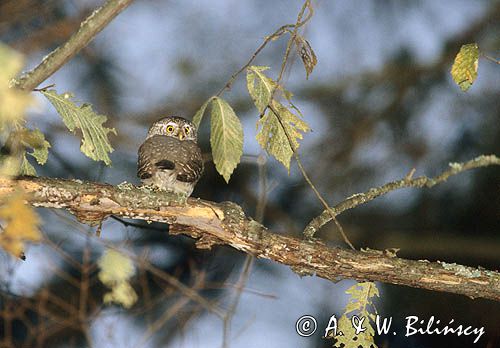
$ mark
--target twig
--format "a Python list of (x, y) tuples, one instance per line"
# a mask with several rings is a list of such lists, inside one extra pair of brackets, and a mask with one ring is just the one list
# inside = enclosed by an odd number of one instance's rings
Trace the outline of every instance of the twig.
[(241, 67), (237, 72), (235, 72), (222, 88), (217, 92), (216, 96), (220, 96), (224, 91), (231, 88), (232, 84), (238, 75), (243, 72), (246, 68), (250, 66), (260, 52), (266, 47), (268, 43), (275, 40), (285, 33), (290, 32), (290, 28), (299, 28), (305, 24), (310, 18), (311, 14), (302, 21), (298, 22), (295, 24), (290, 24), (284, 25), (279, 28), (273, 33), (265, 38), (263, 42), (257, 49), (253, 54), (246, 64)]
[(231, 325), (231, 321), (235, 313), (237, 308), (245, 285), (247, 281), (254, 262), (254, 257), (251, 255), (247, 255), (244, 262), (243, 269), (238, 280), (236, 284), (236, 293), (232, 302), (227, 311), (223, 321), (223, 347), (225, 348), (229, 347), (230, 331)]
[[(158, 331), (172, 318), (180, 312), (183, 308), (189, 304), (191, 298), (185, 297), (181, 297), (176, 301), (172, 304), (168, 306), (168, 308), (152, 325), (148, 326), (148, 328), (140, 340), (140, 341), (134, 346), (138, 348), (143, 347), (154, 334), (154, 333)], [(203, 282), (205, 280), (204, 277), (198, 277), (192, 287), (193, 289), (200, 286)]]
[[(275, 93), (282, 80), (291, 49), (296, 37), (298, 29), (298, 26), (296, 25), (289, 39), (283, 59), (277, 82), (271, 93), (270, 102), (267, 106), (261, 113), (260, 117), (261, 119), (268, 107), (273, 113), (278, 120), (287, 138), (288, 142), (298, 166), (304, 178), (328, 213), (335, 223), (341, 235), (346, 243), (351, 249), (355, 249), (345, 233), (342, 227), (336, 218), (334, 212), (331, 210), (329, 205), (315, 186), (303, 166), (296, 148), (295, 147), (292, 138), (284, 124), (282, 118), (272, 105), (272, 101)], [(297, 23), (306, 22), (311, 18), (313, 13), (310, 5), (310, 1), (306, 0), (298, 15)], [(308, 15), (304, 21), (302, 21), (302, 17), (307, 7), (309, 11)]]
[(498, 60), (494, 58), (483, 53), (481, 53), (482, 56), (488, 60), (489, 60), (497, 64), (500, 64), (500, 60)]
[[(353, 195), (330, 209), (333, 213), (335, 217), (347, 210), (368, 202), (380, 196), (401, 188), (416, 187), (420, 188), (425, 187), (429, 188), (446, 181), (449, 177), (470, 169), (494, 165), (500, 165), (500, 159), (494, 155), (484, 155), (463, 163), (449, 163), (450, 168), (434, 178), (430, 178), (422, 176), (413, 179), (412, 175), (408, 175), (403, 179), (385, 184), (381, 186), (373, 188), (364, 193), (360, 193)], [(316, 231), (332, 219), (330, 212), (325, 210), (322, 214), (312, 220), (304, 229), (304, 233), (307, 237), (312, 238)]]
[[(227, 311), (223, 321), (223, 348), (229, 347), (230, 332), (231, 326), (231, 321), (236, 311), (243, 291), (251, 271), (255, 258), (251, 255), (247, 255), (239, 278), (236, 284), (236, 293), (232, 302)], [(259, 156), (257, 160), (259, 171), (259, 198), (256, 207), (256, 222), (262, 223), (263, 221), (267, 199), (266, 162), (264, 156)]]
[(134, 0), (108, 0), (105, 4), (94, 11), (82, 22), (78, 31), (71, 36), (67, 42), (57, 48), (42, 60), (38, 66), (18, 78), (11, 81), (11, 86), (30, 91), (32, 90), (55, 72), (82, 49), (116, 16), (129, 5)]

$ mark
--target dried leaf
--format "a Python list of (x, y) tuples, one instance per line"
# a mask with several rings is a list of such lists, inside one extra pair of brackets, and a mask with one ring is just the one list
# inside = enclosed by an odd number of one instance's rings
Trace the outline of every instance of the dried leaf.
[(462, 46), (458, 54), (456, 55), (454, 63), (451, 69), (451, 73), (452, 77), (456, 84), (460, 87), (463, 92), (467, 91), (473, 84), (477, 77), (479, 54), (479, 49), (477, 43), (471, 43)]
[(110, 165), (111, 161), (108, 154), (113, 151), (108, 138), (108, 133), (116, 134), (115, 129), (103, 127), (103, 123), (107, 120), (106, 116), (95, 114), (90, 104), (85, 104), (78, 106), (71, 101), (73, 95), (69, 93), (57, 94), (55, 90), (41, 91), (56, 109), (67, 127), (71, 132), (75, 133), (76, 128), (80, 128), (83, 136), (81, 150), (88, 157), (96, 161), (102, 160), (106, 165)]
[(0, 219), (4, 227), (0, 232), (0, 247), (15, 256), (20, 257), (24, 251), (26, 242), (37, 242), (41, 240), (41, 235), (38, 228), (40, 221), (36, 213), (33, 208), (25, 204), (26, 198), (24, 192), (18, 191), (11, 195), (0, 208)]
[(307, 40), (298, 34), (295, 38), (295, 42), (297, 46), (297, 49), (302, 60), (304, 67), (306, 71), (306, 80), (312, 72), (317, 63), (317, 58), (312, 48)]
[(135, 274), (135, 269), (132, 260), (125, 255), (115, 250), (107, 249), (98, 262), (100, 270), (98, 274), (98, 279), (112, 291), (107, 293), (104, 296), (104, 302), (109, 303), (113, 302), (121, 305), (126, 308), (130, 308), (137, 300), (137, 295), (129, 282), (130, 278)]
[(243, 152), (243, 130), (240, 121), (229, 104), (221, 98), (215, 97), (211, 103), (211, 129), (210, 140), (213, 158), (217, 171), (223, 176), (226, 182), (229, 182), (230, 177), (240, 160)]
[(273, 100), (272, 104), (273, 108), (279, 115), (283, 123), (282, 126), (274, 112), (270, 110), (258, 121), (257, 125), (262, 127), (256, 136), (257, 141), (266, 152), (273, 156), (285, 166), (289, 173), (290, 167), (290, 162), (293, 152), (286, 134), (283, 127), (286, 127), (287, 132), (290, 136), (291, 144), (295, 150), (299, 148), (299, 144), (298, 139), (304, 138), (302, 133), (310, 130), (308, 124), (293, 113), (286, 107), (277, 101)]

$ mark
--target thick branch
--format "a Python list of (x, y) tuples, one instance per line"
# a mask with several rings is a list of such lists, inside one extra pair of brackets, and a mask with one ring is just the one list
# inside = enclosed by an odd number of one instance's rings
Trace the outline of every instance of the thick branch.
[(376, 281), (465, 295), (474, 298), (484, 298), (500, 301), (500, 273), (453, 264), (408, 260), (394, 257), (388, 253), (356, 251), (327, 246), (320, 241), (306, 241), (274, 233), (245, 215), (239, 206), (231, 202), (215, 203), (192, 198), (183, 203), (179, 197), (165, 192), (153, 192), (127, 184), (118, 186), (74, 180), (28, 177), (24, 177), (16, 180), (0, 179), (0, 200), (12, 193), (19, 186), (29, 193), (29, 203), (35, 206), (66, 209), (75, 214), (80, 221), (97, 223), (111, 214), (130, 218), (171, 223), (170, 233), (181, 233), (198, 239), (197, 244), (198, 248), (209, 248), (215, 244), (225, 244), (257, 257), (269, 259), (292, 267), (295, 272), (301, 275), (315, 275), (334, 281), (343, 278)]
[(39, 65), (32, 70), (24, 74), (20, 77), (12, 81), (12, 85), (21, 89), (30, 91), (49, 77), (82, 49), (115, 17), (134, 0), (108, 0), (105, 4), (94, 11), (81, 23), (78, 31), (72, 35), (68, 41), (57, 48), (44, 58)]

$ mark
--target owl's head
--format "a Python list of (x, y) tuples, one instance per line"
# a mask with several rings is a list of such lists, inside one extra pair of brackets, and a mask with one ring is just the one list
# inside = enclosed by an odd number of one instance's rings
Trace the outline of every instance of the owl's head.
[(148, 132), (147, 138), (157, 135), (162, 135), (166, 136), (175, 137), (182, 141), (187, 140), (197, 141), (197, 130), (195, 125), (191, 122), (181, 117), (176, 116), (172, 116), (163, 118), (153, 123)]

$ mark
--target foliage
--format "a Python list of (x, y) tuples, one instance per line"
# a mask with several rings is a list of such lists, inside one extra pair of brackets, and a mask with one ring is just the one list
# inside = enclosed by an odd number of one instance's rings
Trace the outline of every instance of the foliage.
[(452, 77), (456, 84), (460, 87), (463, 92), (467, 91), (473, 84), (477, 77), (479, 54), (479, 49), (477, 43), (471, 43), (462, 46), (458, 54), (456, 55), (454, 63), (451, 69), (451, 73)]
[(240, 121), (229, 104), (221, 98), (215, 97), (211, 103), (211, 130), (210, 141), (212, 149), (213, 159), (217, 170), (224, 178), (228, 183), (232, 173), (240, 161), (243, 151), (243, 130)]
[[(3, 136), (7, 137), (0, 158), (2, 164), (0, 168), (0, 175), (8, 176), (23, 175), (36, 175), (35, 168), (31, 165), (26, 157), (26, 153), (34, 157), (39, 164), (44, 164), (47, 160), (50, 145), (45, 139), (44, 134), (37, 129), (31, 131), (23, 126), (26, 109), (34, 104), (34, 100), (32, 96), (25, 92), (14, 88), (10, 88), (8, 81), (12, 78), (20, 71), (23, 64), (23, 56), (4, 45), (0, 43), (0, 131)], [(33, 152), (26, 152), (26, 148), (31, 148)]]
[[(11, 154), (12, 157), (19, 155), (20, 161), (20, 168), (15, 167), (11, 171), (10, 175), (30, 175), (35, 176), (36, 174), (35, 168), (27, 161), (26, 154), (27, 154), (35, 158), (38, 164), (44, 165), (48, 158), (48, 150), (50, 146), (49, 142), (45, 140), (44, 134), (39, 129), (32, 130), (21, 128), (10, 133), (5, 145)], [(34, 150), (31, 152), (26, 152), (27, 147)]]
[(257, 123), (261, 128), (256, 137), (258, 142), (269, 154), (273, 156), (286, 167), (289, 172), (290, 169), (290, 161), (294, 151), (298, 149), (299, 145), (298, 139), (302, 139), (303, 136), (301, 132), (306, 132), (310, 130), (308, 124), (293, 113), (281, 103), (273, 100), (271, 104), (273, 108), (266, 113)]
[[(281, 103), (273, 98), (274, 91), (278, 89), (287, 100), (291, 100), (292, 94), (279, 85), (273, 80), (263, 73), (269, 67), (257, 66), (252, 66), (247, 69), (247, 87), (250, 94), (258, 111), (262, 114), (268, 109), (267, 113), (260, 119), (258, 120), (257, 124), (260, 128), (256, 138), (261, 147), (269, 154), (273, 156), (285, 166), (289, 172), (290, 166), (290, 161), (294, 151), (298, 149), (299, 145), (298, 139), (302, 139), (303, 136), (301, 132), (306, 132), (310, 130), (308, 124), (292, 112)], [(298, 110), (292, 103), (291, 108)]]
[[(379, 292), (374, 282), (363, 282), (355, 284), (345, 292), (351, 296), (343, 314), (339, 319), (338, 326), (342, 330), (343, 334), (335, 337), (335, 343), (334, 347), (370, 347), (377, 348), (374, 342), (375, 329), (372, 326), (375, 320), (375, 307), (373, 303), (374, 299), (379, 296)], [(360, 319), (364, 317), (363, 326), (367, 330), (357, 333), (351, 322), (353, 315), (357, 315)]]
[(4, 131), (11, 125), (19, 125), (22, 121), (27, 108), (34, 105), (34, 98), (27, 92), (9, 87), (9, 80), (19, 73), (24, 63), (22, 55), (14, 51), (4, 44), (0, 43), (0, 131)]
[(130, 278), (134, 275), (135, 271), (134, 266), (131, 260), (123, 254), (113, 250), (107, 249), (98, 262), (100, 270), (98, 274), (99, 280), (112, 290), (104, 295), (104, 303), (117, 303), (126, 308), (130, 308), (137, 300), (137, 295), (129, 283)]
[(92, 109), (91, 105), (85, 103), (79, 107), (72, 101), (73, 95), (69, 93), (58, 94), (53, 89), (41, 92), (51, 103), (56, 109), (59, 114), (62, 118), (64, 123), (71, 132), (75, 133), (76, 127), (82, 130), (82, 140), (81, 151), (90, 158), (96, 161), (102, 160), (106, 165), (110, 165), (111, 161), (108, 154), (113, 151), (108, 138), (108, 133), (116, 134), (115, 128), (107, 128), (102, 125), (107, 119), (105, 116), (96, 114)]
[(252, 66), (247, 69), (247, 88), (252, 99), (259, 113), (263, 114), (265, 110), (270, 103), (272, 98), (273, 91), (278, 87), (276, 82), (271, 79), (264, 74), (264, 72), (270, 68), (266, 66)]
[(209, 98), (200, 108), (195, 114), (192, 119), (192, 121), (198, 129), (201, 122), (203, 116), (208, 105), (213, 99), (213, 97), (211, 98)]
[(9, 196), (8, 198), (0, 208), (0, 219), (6, 224), (0, 233), (0, 247), (18, 258), (23, 254), (25, 247), (25, 243), (29, 241), (34, 242), (40, 241), (41, 237), (38, 227), (40, 223), (38, 216), (31, 206), (25, 205), (25, 195), (22, 191), (18, 191)]

